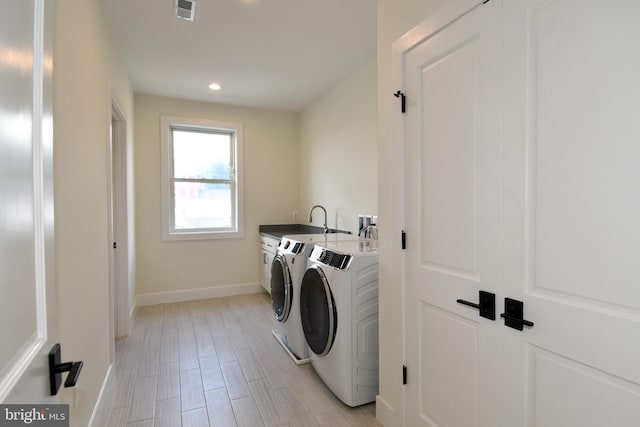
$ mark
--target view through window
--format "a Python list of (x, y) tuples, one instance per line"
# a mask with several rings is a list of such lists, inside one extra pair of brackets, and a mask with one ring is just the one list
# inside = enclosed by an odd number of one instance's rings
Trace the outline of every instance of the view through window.
[(174, 226), (176, 230), (210, 229), (230, 229), (233, 225), (233, 176), (232, 135), (227, 133), (218, 133), (177, 129), (172, 130), (174, 202)]
[(166, 157), (163, 163), (167, 166), (165, 186), (169, 223), (164, 237), (170, 238), (207, 238), (223, 237), (239, 231), (239, 187), (238, 173), (239, 153), (238, 146), (241, 141), (238, 125), (223, 127), (201, 121), (189, 123), (186, 119), (178, 122), (165, 119), (167, 128), (167, 140), (163, 152)]

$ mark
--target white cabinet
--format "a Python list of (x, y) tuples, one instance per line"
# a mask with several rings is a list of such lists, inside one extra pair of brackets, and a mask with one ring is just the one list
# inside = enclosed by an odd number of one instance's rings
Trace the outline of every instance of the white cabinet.
[(270, 293), (270, 284), (271, 274), (270, 272), (271, 264), (276, 253), (276, 249), (279, 243), (279, 239), (262, 233), (260, 235), (260, 258), (261, 256), (260, 284), (265, 290)]

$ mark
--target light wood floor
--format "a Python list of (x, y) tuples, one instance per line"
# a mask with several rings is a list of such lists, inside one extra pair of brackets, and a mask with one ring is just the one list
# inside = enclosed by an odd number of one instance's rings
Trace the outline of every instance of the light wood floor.
[(272, 314), (269, 296), (265, 293), (184, 303), (166, 304), (141, 308), (138, 312), (131, 336), (117, 341), (115, 374), (105, 393), (95, 425), (112, 427), (125, 426), (185, 427), (208, 426), (382, 426), (375, 419), (374, 403), (353, 409), (341, 403), (322, 382), (309, 364), (298, 366), (292, 361), (272, 335)]

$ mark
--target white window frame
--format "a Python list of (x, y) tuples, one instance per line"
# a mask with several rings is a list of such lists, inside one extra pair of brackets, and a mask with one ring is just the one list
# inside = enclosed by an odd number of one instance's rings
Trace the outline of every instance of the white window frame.
[[(242, 124), (238, 123), (170, 116), (161, 116), (161, 162), (162, 236), (164, 241), (183, 240), (216, 239), (244, 238), (244, 216), (243, 165), (243, 133)], [(178, 129), (199, 131), (220, 131), (232, 134), (235, 162), (233, 174), (234, 184), (231, 191), (235, 190), (235, 204), (232, 208), (235, 218), (232, 218), (232, 229), (219, 230), (203, 229), (176, 230), (174, 219), (173, 170), (172, 139), (171, 139), (172, 129)]]

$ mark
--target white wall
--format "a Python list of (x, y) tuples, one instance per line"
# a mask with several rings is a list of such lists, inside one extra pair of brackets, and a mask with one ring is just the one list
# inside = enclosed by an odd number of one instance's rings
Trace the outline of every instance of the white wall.
[(111, 348), (109, 298), (109, 259), (110, 243), (108, 237), (108, 155), (111, 90), (117, 93), (132, 124), (132, 95), (127, 80), (121, 75), (112, 82), (111, 74), (120, 68), (113, 60), (102, 21), (98, 0), (68, 0), (54, 2), (54, 165), (56, 274), (58, 329), (64, 359), (85, 361), (76, 389), (61, 389), (68, 402), (74, 392), (78, 394), (71, 406), (71, 426), (87, 426), (111, 362)]
[(433, 13), (437, 8), (445, 4), (446, 0), (378, 0), (378, 158), (379, 241), (380, 354), (380, 390), (377, 408), (377, 417), (386, 426), (402, 425), (402, 400), (401, 367), (403, 362), (402, 322), (401, 261), (397, 247), (400, 240), (400, 212), (396, 196), (399, 190), (398, 182), (394, 181), (394, 177), (398, 175), (399, 165), (393, 163), (394, 153), (400, 148), (401, 136), (391, 134), (389, 127), (390, 117), (398, 114), (398, 99), (391, 95), (400, 88), (393, 86), (391, 79), (391, 46), (395, 40)]
[[(357, 214), (377, 214), (377, 134), (376, 61), (374, 57), (337, 86), (304, 110), (301, 116), (300, 133), (300, 223), (308, 222), (309, 209), (316, 204), (321, 204), (328, 210), (328, 227), (348, 230), (355, 234), (358, 230)], [(317, 209), (314, 213), (314, 225), (322, 225), (323, 213)]]
[[(139, 94), (135, 95), (135, 119), (136, 251), (136, 284), (139, 303), (147, 303), (216, 294), (218, 288), (232, 293), (238, 290), (259, 290), (259, 248), (258, 225), (291, 222), (291, 211), (298, 207), (298, 150), (299, 114), (231, 106)], [(244, 146), (245, 236), (240, 239), (233, 239), (163, 242), (161, 230), (160, 155), (160, 115), (167, 115), (237, 122), (243, 123)], [(187, 291), (205, 288), (212, 292), (192, 293)]]

